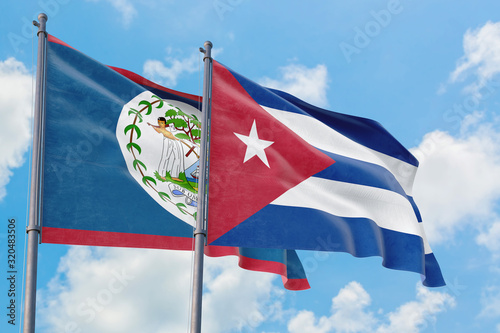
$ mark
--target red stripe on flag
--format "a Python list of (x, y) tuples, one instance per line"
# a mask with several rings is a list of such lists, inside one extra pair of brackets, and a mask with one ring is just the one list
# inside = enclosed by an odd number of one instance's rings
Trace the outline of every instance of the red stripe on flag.
[(190, 99), (194, 101), (202, 102), (202, 97), (200, 96), (184, 93), (164, 87), (157, 84), (135, 73), (128, 70), (117, 67), (111, 66), (107, 66), (110, 68), (133, 81), (138, 84), (143, 85), (160, 90), (180, 96), (186, 98)]
[[(42, 239), (43, 243), (74, 245), (99, 246), (139, 248), (165, 249), (176, 250), (193, 250), (193, 238), (163, 236), (125, 233), (96, 231), (42, 227)], [(205, 254), (210, 257), (218, 257), (232, 255), (239, 257), (238, 265), (242, 268), (248, 270), (280, 274), (285, 288), (291, 290), (304, 290), (310, 288), (307, 279), (287, 279), (287, 269), (286, 265), (280, 262), (260, 260), (243, 256), (240, 254), (238, 248), (233, 247), (213, 246), (205, 246)]]
[(310, 289), (310, 286), (307, 279), (288, 279), (282, 275), (282, 279), (284, 287), (289, 290), (303, 290)]
[(175, 250), (192, 250), (193, 246), (193, 238), (176, 237), (141, 234), (96, 231), (69, 229), (46, 227), (42, 227), (42, 242), (59, 244), (76, 245), (102, 246), (140, 248), (170, 249)]
[(57, 38), (52, 35), (48, 34), (48, 41), (51, 42), (65, 46), (73, 49), (76, 50), (75, 48)]
[(272, 273), (281, 275), (284, 287), (289, 290), (304, 290), (311, 289), (307, 278), (301, 279), (289, 279), (287, 276), (287, 268), (285, 264), (280, 262), (262, 260), (246, 257), (240, 254), (238, 248), (221, 246), (205, 246), (205, 254), (210, 257), (218, 257), (230, 255), (234, 255), (239, 257), (238, 265), (242, 268), (248, 270)]
[(218, 257), (230, 255), (235, 255), (239, 257), (239, 266), (245, 269), (250, 270), (258, 271), (267, 272), (278, 274), (286, 276), (286, 265), (280, 262), (256, 259), (244, 256), (240, 254), (238, 248), (234, 247), (216, 246), (205, 246), (205, 254), (211, 257)]

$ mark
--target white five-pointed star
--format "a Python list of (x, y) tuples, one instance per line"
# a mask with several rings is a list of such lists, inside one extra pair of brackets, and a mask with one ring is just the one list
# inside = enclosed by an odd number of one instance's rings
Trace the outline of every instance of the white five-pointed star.
[(264, 150), (275, 142), (259, 139), (258, 137), (256, 125), (256, 121), (254, 119), (249, 135), (247, 136), (240, 134), (234, 132), (235, 135), (243, 142), (247, 145), (247, 149), (245, 155), (243, 163), (247, 162), (250, 159), (254, 156), (258, 156), (261, 161), (268, 167), (270, 168), (266, 155)]

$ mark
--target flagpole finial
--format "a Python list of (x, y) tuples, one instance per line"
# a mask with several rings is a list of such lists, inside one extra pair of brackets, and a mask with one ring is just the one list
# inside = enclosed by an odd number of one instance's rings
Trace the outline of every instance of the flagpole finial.
[(199, 49), (200, 52), (206, 55), (204, 58), (204, 59), (208, 57), (209, 58), (211, 58), (211, 50), (213, 46), (212, 42), (210, 41), (206, 41), (204, 44), (205, 48), (201, 47)]
[(38, 16), (38, 23), (37, 21), (33, 21), (33, 25), (37, 26), (39, 29), (37, 33), (37, 37), (41, 32), (45, 34), (45, 36), (47, 35), (46, 30), (46, 23), (48, 19), (48, 18), (47, 14), (43, 13), (40, 13)]
[(211, 59), (211, 50), (213, 46), (212, 42), (208, 41), (207, 40), (204, 44), (205, 48), (201, 47), (200, 46), (199, 51), (204, 54), (205, 54), (203, 61), (208, 58)]

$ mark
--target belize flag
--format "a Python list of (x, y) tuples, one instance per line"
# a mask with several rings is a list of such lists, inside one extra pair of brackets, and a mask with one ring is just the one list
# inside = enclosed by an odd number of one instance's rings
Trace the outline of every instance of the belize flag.
[[(132, 72), (103, 65), (49, 34), (47, 46), (46, 109), (43, 174), (42, 242), (49, 243), (187, 250), (193, 250), (193, 227), (196, 220), (198, 196), (197, 186), (200, 145), (201, 98), (162, 87)], [(300, 290), (310, 288), (295, 250), (207, 246), (204, 252), (210, 256), (238, 255), (240, 266), (246, 269), (276, 273), (282, 275), (286, 289)]]
[(412, 185), (419, 161), (376, 121), (329, 111), (312, 106), (286, 93), (262, 87), (214, 61), (213, 78), (210, 154), (208, 240), (210, 245), (237, 246), (257, 248), (294, 249), (347, 252), (357, 257), (382, 256), (384, 267), (421, 273), (425, 286), (443, 286), (444, 282), (440, 269), (426, 239), (420, 215), (412, 197)]

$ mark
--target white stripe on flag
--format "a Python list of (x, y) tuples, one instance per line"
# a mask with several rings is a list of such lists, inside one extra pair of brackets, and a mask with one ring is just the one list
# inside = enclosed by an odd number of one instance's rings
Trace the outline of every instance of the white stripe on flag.
[[(274, 205), (309, 208), (326, 212), (339, 217), (358, 218), (367, 218), (375, 222), (379, 227), (398, 232), (420, 236), (425, 241), (420, 224), (417, 220), (413, 208), (408, 200), (395, 192), (373, 187), (341, 182), (320, 178), (311, 177), (286, 192), (271, 203)], [(424, 241), (427, 253), (428, 242)]]
[(381, 166), (391, 172), (400, 184), (407, 195), (412, 196), (412, 186), (417, 168), (412, 165), (395, 158), (376, 151), (358, 143), (348, 138), (329, 127), (317, 119), (308, 116), (267, 107), (260, 105), (263, 109), (297, 134), (307, 142), (318, 149)]
[(420, 236), (422, 237), (424, 244), (425, 254), (428, 254), (432, 253), (432, 250), (427, 240), (427, 239), (424, 228), (423, 223), (419, 223), (419, 226), (421, 230)]

